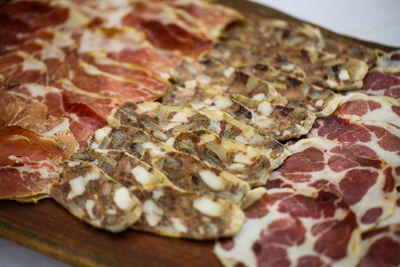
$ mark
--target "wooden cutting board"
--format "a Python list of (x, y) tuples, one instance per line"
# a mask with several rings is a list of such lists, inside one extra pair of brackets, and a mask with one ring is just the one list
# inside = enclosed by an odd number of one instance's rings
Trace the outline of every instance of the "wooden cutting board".
[[(213, 242), (200, 242), (168, 238), (137, 232), (131, 230), (120, 234), (112, 234), (94, 228), (78, 220), (49, 198), (41, 201), (37, 204), (23, 204), (10, 201), (0, 201), (0, 236), (47, 255), (70, 264), (82, 266), (194, 266), (221, 266), (217, 259), (212, 252)], [(246, 16), (256, 13), (263, 16), (281, 18), (299, 22), (298, 20), (274, 9), (250, 2), (238, 0), (221, 0), (220, 3), (238, 9)], [(364, 42), (347, 37), (344, 38), (385, 50), (389, 50), (393, 48), (372, 43)]]

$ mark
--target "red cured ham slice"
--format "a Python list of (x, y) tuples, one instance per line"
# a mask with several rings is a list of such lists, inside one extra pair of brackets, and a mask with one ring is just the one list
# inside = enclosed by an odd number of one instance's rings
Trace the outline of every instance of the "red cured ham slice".
[(128, 13), (122, 20), (122, 24), (135, 28), (145, 33), (148, 40), (157, 47), (169, 50), (179, 50), (184, 54), (194, 57), (198, 57), (213, 47), (213, 42), (208, 30), (204, 25), (194, 18), (181, 10), (172, 8), (165, 5), (156, 5), (143, 2), (139, 2), (134, 5), (132, 12)]
[(368, 96), (364, 94), (358, 93), (350, 93), (344, 97), (340, 106), (336, 113), (338, 116), (346, 118), (349, 115), (355, 115), (359, 117), (365, 121), (371, 121), (382, 122), (390, 124), (400, 128), (400, 100), (395, 98), (379, 96)]
[(11, 53), (5, 54), (0, 56), (0, 81), (6, 84), (33, 83), (45, 84), (48, 82), (47, 73), (47, 67), (43, 62), (36, 59), (27, 53), (22, 51), (16, 51)]
[(362, 235), (362, 248), (363, 254), (361, 259), (357, 267), (390, 266), (400, 266), (400, 224), (394, 224), (383, 228), (375, 229)]
[[(360, 225), (361, 229), (367, 229), (392, 213), (393, 206), (396, 201), (395, 181), (391, 173), (391, 166), (379, 159), (377, 154), (370, 147), (359, 144), (355, 145), (347, 143), (342, 143), (331, 141), (318, 137), (303, 139), (288, 148), (293, 153), (284, 163), (280, 168), (271, 173), (270, 179), (267, 184), (267, 188), (283, 187), (288, 187), (300, 190), (309, 187), (326, 190), (341, 196), (355, 213)], [(372, 196), (375, 201), (370, 201)]]
[(391, 127), (389, 124), (370, 121), (363, 121), (357, 116), (348, 116), (344, 119), (334, 114), (326, 118), (317, 120), (314, 125), (308, 136), (318, 136), (326, 138), (326, 139), (366, 146), (373, 150), (377, 156), (391, 165), (393, 170), (392, 174), (395, 179), (397, 184), (400, 184), (400, 131), (394, 127)]
[(375, 69), (367, 74), (364, 80), (364, 84), (361, 92), (368, 94), (375, 95), (381, 95), (393, 97), (400, 98), (400, 72), (391, 73), (379, 69)]
[(67, 155), (70, 155), (76, 151), (78, 147), (77, 143), (69, 128), (70, 126), (68, 119), (49, 115), (48, 109), (45, 105), (34, 99), (30, 99), (20, 94), (0, 90), (0, 116), (3, 126), (18, 126), (29, 130), (39, 134), (48, 136), (55, 140), (58, 145), (64, 150)]
[(50, 185), (57, 176), (58, 178), (57, 164), (64, 156), (63, 151), (55, 145), (53, 141), (30, 131), (17, 127), (0, 127), (0, 199), (13, 199), (21, 201), (35, 201), (46, 196)]
[(262, 195), (260, 199), (244, 210), (247, 219), (240, 231), (235, 237), (219, 242), (213, 250), (225, 266), (315, 266), (356, 266), (359, 252), (357, 248), (360, 238), (355, 217), (344, 202), (332, 193), (311, 190), (296, 192), (290, 189), (276, 189)]
[(104, 53), (109, 57), (115, 60), (131, 63), (140, 66), (144, 67), (157, 73), (162, 75), (168, 73), (171, 69), (179, 64), (182, 58), (181, 56), (175, 53), (166, 51), (158, 50), (146, 41), (143, 35), (133, 29), (124, 28), (120, 29), (113, 29), (103, 30), (99, 29), (91, 31), (87, 30), (74, 34), (75, 39), (79, 45), (79, 51), (82, 55), (84, 53), (97, 52)]

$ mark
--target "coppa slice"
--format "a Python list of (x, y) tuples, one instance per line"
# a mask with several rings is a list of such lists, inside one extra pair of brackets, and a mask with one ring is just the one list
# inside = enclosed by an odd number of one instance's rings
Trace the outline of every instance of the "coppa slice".
[(162, 183), (167, 184), (167, 183), (172, 184), (161, 172), (135, 157), (125, 152), (118, 150), (94, 150), (88, 149), (83, 152), (72, 155), (71, 160), (79, 160), (89, 162), (100, 168), (108, 175), (125, 186), (132, 192), (138, 188), (143, 188), (144, 186), (158, 184)]
[(244, 225), (237, 235), (232, 238), (218, 242), (214, 248), (214, 252), (225, 266), (339, 266), (355, 266), (360, 255), (360, 234), (354, 214), (343, 201), (335, 195), (331, 193), (309, 189), (305, 191), (296, 191), (289, 189), (277, 189), (261, 195), (260, 199), (244, 210), (246, 218)]
[(260, 186), (265, 184), (269, 176), (271, 169), (269, 160), (259, 149), (245, 145), (241, 143), (218, 137), (218, 136), (210, 132), (202, 130), (198, 130), (194, 131), (181, 133), (176, 136), (173, 144), (174, 148), (180, 151), (195, 155), (200, 159), (207, 162), (214, 167), (222, 169), (235, 175), (245, 181), (251, 186)]
[(372, 230), (363, 234), (362, 237), (362, 248), (363, 254), (361, 259), (357, 267), (380, 266), (398, 266), (400, 263), (400, 224), (394, 224), (389, 226)]
[(388, 124), (378, 122), (361, 120), (360, 117), (347, 115), (346, 118), (342, 118), (334, 114), (326, 118), (317, 120), (313, 128), (308, 135), (309, 137), (318, 136), (331, 140), (336, 140), (342, 142), (353, 143), (351, 144), (366, 146), (373, 150), (377, 158), (384, 160), (392, 166), (392, 174), (395, 179), (397, 184), (400, 184), (400, 130)]
[[(347, 143), (343, 143), (332, 141), (319, 137), (303, 139), (288, 148), (293, 153), (278, 170), (272, 172), (266, 188), (289, 187), (298, 190), (309, 187), (312, 187), (329, 191), (343, 198), (349, 206), (351, 210), (355, 213), (361, 229), (366, 230), (373, 226), (381, 220), (391, 215), (397, 198), (397, 193), (395, 189), (395, 182), (391, 172), (391, 166), (379, 158), (375, 151), (364, 145), (359, 144), (355, 145)], [(369, 201), (372, 197), (375, 201)]]
[(204, 195), (194, 192), (189, 192), (178, 189), (170, 185), (162, 184), (145, 186), (142, 190), (137, 190), (133, 193), (140, 199), (143, 204), (143, 214), (139, 221), (133, 225), (134, 229), (163, 235), (173, 237), (182, 237), (201, 240), (222, 237), (231, 236), (238, 232), (244, 221), (244, 216), (242, 210), (237, 206), (224, 200)]
[(112, 179), (97, 167), (87, 162), (75, 161), (67, 161), (60, 165), (60, 177), (52, 186), (50, 191), (51, 197), (76, 217), (90, 224), (95, 227), (107, 230), (111, 232), (119, 232), (128, 228), (140, 218), (142, 210), (140, 202), (127, 188)]
[(240, 203), (244, 198), (250, 188), (247, 184), (234, 175), (216, 168), (212, 167), (193, 156), (185, 153), (179, 152), (162, 142), (156, 141), (148, 135), (139, 129), (125, 126), (107, 126), (97, 130), (88, 142), (89, 147), (93, 149), (115, 149), (125, 151), (136, 156), (140, 159), (161, 171), (174, 185), (181, 189), (192, 192), (197, 192), (221, 198), (234, 203)]
[(127, 102), (119, 107), (109, 119), (109, 124), (115, 124), (128, 125), (142, 129), (158, 139), (164, 141), (174, 137), (181, 132), (196, 130), (207, 130), (216, 134), (223, 138), (229, 139), (258, 148), (264, 152), (270, 160), (273, 169), (279, 166), (288, 155), (286, 148), (275, 139), (262, 135), (255, 129), (234, 119), (225, 113), (220, 111), (206, 111), (200, 112), (193, 109), (192, 108), (162, 105), (154, 102), (144, 102), (137, 104)]
[(364, 121), (374, 121), (387, 123), (400, 128), (400, 100), (395, 98), (390, 97), (378, 96), (368, 96), (364, 94), (360, 93), (348, 93), (343, 99), (339, 108), (336, 112), (338, 116), (346, 118), (348, 114), (349, 115), (355, 115), (360, 117)]
[(0, 199), (12, 199), (25, 202), (31, 201), (35, 202), (40, 199), (48, 196), (48, 191), (51, 184), (58, 176), (57, 167), (58, 161), (65, 157), (64, 152), (50, 139), (25, 129), (13, 126), (7, 127), (0, 127)]

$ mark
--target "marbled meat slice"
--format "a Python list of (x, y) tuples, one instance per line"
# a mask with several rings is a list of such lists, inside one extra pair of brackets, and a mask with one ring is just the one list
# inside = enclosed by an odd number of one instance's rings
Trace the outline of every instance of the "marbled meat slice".
[(235, 175), (243, 180), (253, 187), (265, 185), (271, 171), (272, 171), (269, 159), (258, 149), (244, 144), (220, 137), (208, 131), (202, 130), (197, 130), (193, 131), (180, 133), (175, 137), (173, 145), (175, 149), (186, 153), (195, 155), (200, 159), (207, 162), (214, 167), (222, 169)]
[(161, 171), (173, 184), (181, 189), (192, 192), (197, 192), (221, 198), (234, 203), (239, 203), (243, 200), (250, 188), (247, 183), (232, 174), (213, 167), (191, 155), (177, 151), (165, 143), (155, 140), (139, 129), (125, 126), (107, 126), (96, 131), (88, 142), (89, 147), (93, 149), (115, 149), (125, 151), (136, 156), (140, 159)]
[(96, 52), (104, 53), (108, 57), (112, 59), (133, 64), (144, 67), (153, 71), (160, 75), (167, 76), (169, 71), (180, 63), (182, 56), (174, 52), (159, 50), (155, 48), (149, 43), (145, 39), (144, 35), (130, 28), (110, 29), (97, 29), (93, 30), (84, 30), (78, 31), (73, 35), (78, 45), (78, 50), (81, 54), (85, 53)]
[(377, 67), (373, 69), (369, 72), (365, 78), (363, 87), (361, 91), (366, 94), (377, 95), (392, 96), (390, 97), (400, 98), (400, 51), (398, 50), (379, 57), (377, 61)]
[(366, 230), (373, 226), (378, 222), (392, 214), (397, 195), (395, 188), (395, 181), (391, 173), (391, 166), (384, 161), (378, 158), (376, 153), (369, 147), (364, 145), (344, 143), (329, 140), (319, 137), (303, 139), (288, 147), (292, 154), (284, 163), (280, 168), (272, 172), (266, 187), (271, 188), (289, 187), (298, 190), (309, 187), (320, 189), (334, 193), (343, 198), (350, 208), (355, 213), (361, 229)]
[(41, 61), (34, 58), (34, 57), (23, 51), (15, 51), (6, 54), (0, 55), (0, 83), (7, 85), (11, 85), (23, 83), (31, 83), (48, 84), (48, 70), (45, 64)]
[(139, 200), (124, 186), (112, 179), (96, 166), (87, 162), (77, 161), (65, 161), (60, 167), (60, 174), (59, 178), (52, 186), (50, 190), (50, 196), (76, 217), (95, 227), (103, 229), (112, 232), (119, 232), (128, 228), (140, 218), (142, 211), (142, 206)]
[(141, 189), (145, 186), (163, 183), (168, 184), (166, 183), (172, 184), (165, 175), (158, 170), (152, 167), (148, 164), (140, 160), (136, 157), (121, 150), (107, 150), (109, 149), (97, 150), (87, 149), (85, 151), (72, 155), (71, 160), (79, 160), (89, 162), (100, 168), (108, 175), (126, 187), (132, 192), (139, 188)]
[(20, 94), (2, 90), (0, 90), (0, 117), (2, 126), (18, 126), (32, 131), (42, 135), (48, 136), (54, 139), (59, 146), (69, 155), (76, 151), (78, 148), (78, 144), (70, 129), (70, 124), (68, 119), (63, 117), (57, 117), (50, 115), (47, 106), (34, 99), (32, 99)]
[(357, 116), (347, 116), (346, 118), (342, 118), (334, 114), (326, 118), (317, 120), (313, 128), (308, 135), (309, 137), (318, 136), (331, 140), (336, 140), (341, 142), (345, 142), (368, 147), (373, 150), (377, 158), (381, 159), (388, 163), (392, 166), (392, 174), (396, 181), (396, 185), (400, 183), (400, 132), (397, 128), (385, 123), (370, 121), (363, 121)]
[(133, 193), (140, 199), (143, 204), (143, 214), (139, 221), (131, 227), (137, 230), (154, 233), (171, 237), (182, 237), (200, 240), (231, 236), (237, 233), (243, 224), (244, 219), (244, 215), (241, 209), (236, 205), (221, 199), (210, 196), (203, 195), (196, 192), (186, 192), (168, 184), (147, 185), (141, 190), (137, 190)]
[(382, 122), (390, 124), (400, 129), (400, 100), (395, 98), (382, 96), (370, 96), (360, 93), (349, 93), (342, 99), (339, 109), (334, 113), (339, 116), (344, 118), (348, 115), (355, 115), (359, 117), (364, 121), (371, 121)]
[(235, 120), (224, 112), (218, 111), (204, 111), (200, 112), (191, 108), (176, 106), (170, 106), (164, 105), (154, 102), (144, 102), (137, 104), (127, 102), (119, 107), (109, 119), (109, 124), (117, 124), (133, 126), (142, 129), (156, 138), (163, 141), (173, 138), (181, 132), (196, 130), (207, 130), (216, 134), (223, 138), (225, 138), (258, 148), (263, 151), (270, 160), (271, 168), (275, 168), (282, 164), (284, 160), (289, 154), (285, 146), (272, 138), (261, 134), (255, 129), (239, 121)]
[(360, 261), (357, 266), (358, 267), (385, 266), (400, 266), (400, 225), (398, 223), (390, 225), (389, 226), (375, 229), (362, 234), (362, 256)]
[(355, 216), (342, 199), (329, 192), (312, 190), (296, 191), (289, 189), (275, 189), (263, 194), (258, 200), (244, 210), (246, 218), (245, 223), (237, 235), (232, 238), (219, 241), (214, 248), (214, 252), (225, 266), (355, 266), (360, 256), (360, 234)]
[(48, 191), (50, 186), (58, 176), (57, 164), (61, 159), (65, 158), (64, 152), (57, 146), (53, 140), (16, 126), (9, 126), (7, 127), (0, 127), (0, 199), (12, 199), (25, 202), (31, 201), (35, 202), (40, 199), (48, 196)]

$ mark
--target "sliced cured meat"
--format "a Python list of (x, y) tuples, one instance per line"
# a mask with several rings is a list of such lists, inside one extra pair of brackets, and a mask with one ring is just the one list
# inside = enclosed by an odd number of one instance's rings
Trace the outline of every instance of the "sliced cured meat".
[(269, 159), (263, 154), (261, 150), (227, 139), (218, 137), (218, 136), (210, 132), (202, 130), (196, 130), (198, 131), (185, 132), (181, 133), (176, 136), (173, 144), (174, 148), (180, 151), (195, 155), (200, 159), (207, 162), (214, 167), (222, 169), (235, 175), (245, 181), (251, 186), (259, 186), (264, 185), (268, 178), (271, 171)]
[(74, 34), (74, 37), (78, 44), (78, 49), (81, 54), (96, 51), (105, 54), (112, 59), (133, 64), (144, 67), (164, 76), (174, 67), (179, 64), (182, 58), (181, 56), (173, 52), (158, 50), (146, 41), (143, 35), (132, 29), (122, 28), (120, 29), (107, 29), (83, 30)]
[[(242, 68), (240, 69), (247, 73), (251, 73), (261, 79), (269, 82), (277, 91), (280, 94), (286, 98), (289, 106), (301, 107), (313, 112), (319, 117), (326, 117), (335, 111), (340, 101), (341, 97), (330, 90), (322, 88), (312, 84), (302, 74), (298, 71), (298, 67), (293, 64), (285, 64), (282, 66), (277, 66), (262, 64), (257, 64), (253, 66)], [(248, 97), (256, 97), (260, 92), (257, 90), (253, 90), (245, 93)]]
[(360, 93), (348, 93), (343, 99), (339, 108), (336, 112), (337, 115), (341, 117), (346, 117), (346, 115), (355, 115), (359, 117), (363, 120), (381, 122), (387, 123), (395, 126), (400, 128), (400, 100), (395, 98), (379, 96), (368, 96), (364, 94)]
[(400, 263), (400, 228), (399, 224), (394, 224), (389, 226), (372, 230), (362, 235), (362, 248), (363, 254), (359, 263), (357, 266), (359, 267), (382, 266), (398, 266)]
[(73, 161), (67, 161), (60, 165), (60, 177), (52, 186), (50, 190), (51, 197), (55, 200), (72, 214), (78, 218), (95, 227), (107, 230), (111, 232), (119, 232), (125, 230), (138, 220), (141, 216), (142, 208), (140, 201), (125, 187), (112, 179), (97, 167), (87, 162)]
[(168, 82), (157, 75), (156, 73), (142, 67), (136, 65), (115, 60), (111, 59), (107, 57), (103, 54), (97, 53), (89, 53), (91, 54), (82, 55), (82, 58), (88, 63), (95, 66), (102, 71), (110, 73), (118, 76), (122, 76), (127, 78), (130, 80), (138, 82), (149, 88), (162, 92), (166, 91), (169, 86)]
[(46, 65), (41, 61), (36, 59), (27, 53), (22, 51), (17, 51), (5, 54), (0, 56), (0, 81), (6, 85), (10, 85), (24, 83), (32, 83), (45, 84), (48, 82), (47, 69)]
[(0, 117), (4, 126), (18, 126), (30, 130), (39, 134), (48, 136), (54, 139), (59, 146), (69, 155), (76, 151), (78, 144), (75, 139), (69, 128), (70, 126), (68, 119), (49, 115), (47, 106), (34, 99), (30, 99), (22, 95), (6, 91), (0, 91)]
[(163, 235), (173, 237), (182, 237), (201, 240), (222, 237), (231, 236), (238, 232), (244, 221), (244, 216), (242, 210), (237, 206), (224, 200), (207, 196), (194, 192), (186, 192), (170, 185), (160, 184), (146, 186), (141, 190), (136, 190), (135, 195), (140, 199), (143, 204), (143, 214), (139, 221), (133, 225), (134, 229)]
[(276, 189), (262, 195), (259, 200), (255, 202), (244, 210), (246, 218), (245, 222), (239, 233), (232, 238), (219, 241), (214, 248), (215, 253), (225, 266), (355, 266), (359, 257), (360, 235), (354, 214), (342, 200), (330, 192), (310, 190), (297, 192), (290, 189)]
[(183, 190), (214, 196), (227, 200), (234, 203), (240, 203), (244, 198), (249, 189), (248, 185), (235, 176), (219, 169), (212, 167), (193, 156), (185, 153), (179, 152), (162, 142), (156, 141), (142, 131), (136, 128), (120, 126), (107, 126), (96, 131), (88, 142), (89, 147), (93, 149), (113, 149), (122, 150), (134, 155), (140, 159), (161, 171), (174, 185)]
[(57, 167), (58, 161), (65, 157), (64, 153), (52, 140), (25, 129), (13, 126), (0, 127), (0, 199), (12, 199), (25, 202), (30, 201), (36, 201), (47, 196), (48, 192), (50, 186), (58, 176)]
[(383, 160), (391, 165), (393, 170), (393, 176), (398, 184), (400, 181), (400, 135), (399, 130), (385, 123), (382, 123), (370, 121), (363, 121), (357, 116), (342, 118), (338, 117), (335, 113), (327, 118), (317, 120), (308, 136), (320, 136), (332, 140), (366, 146), (372, 149), (377, 157)]
[(179, 9), (173, 8), (169, 6), (160, 4), (152, 4), (145, 2), (138, 2), (133, 5), (133, 10), (122, 18), (122, 24), (128, 26), (135, 28), (145, 33), (147, 39), (155, 46), (164, 49), (181, 51), (182, 53), (197, 58), (212, 48), (213, 44), (212, 38), (208, 30), (203, 23)]
[(275, 139), (262, 135), (255, 129), (232, 118), (224, 112), (218, 111), (206, 111), (200, 112), (190, 108), (168, 106), (153, 102), (144, 102), (136, 105), (128, 102), (119, 107), (109, 119), (109, 124), (116, 124), (127, 125), (140, 128), (147, 132), (157, 139), (164, 141), (174, 137), (181, 132), (196, 130), (207, 130), (216, 134), (220, 137), (225, 138), (258, 148), (262, 150), (270, 160), (272, 170), (280, 165), (288, 155), (286, 148)]
[(89, 162), (100, 168), (108, 175), (126, 187), (132, 192), (139, 188), (141, 189), (146, 186), (158, 184), (162, 183), (167, 184), (167, 183), (172, 184), (161, 172), (135, 157), (123, 151), (117, 150), (93, 150), (89, 149), (79, 153), (72, 155), (71, 160), (79, 160)]
[(364, 84), (361, 92), (368, 94), (375, 95), (381, 95), (393, 97), (400, 98), (400, 72), (393, 72), (395, 73), (386, 72), (381, 69), (374, 69), (368, 73), (364, 80)]
[[(379, 158), (375, 151), (369, 146), (358, 144), (341, 143), (318, 137), (300, 140), (295, 144), (288, 147), (292, 154), (282, 166), (271, 174), (267, 188), (284, 187), (289, 187), (298, 190), (309, 187), (313, 187), (334, 193), (343, 198), (356, 215), (358, 221), (361, 229), (366, 230), (381, 220), (391, 215), (396, 200), (397, 194), (395, 190), (395, 182), (391, 172), (391, 166)], [(375, 200), (370, 202), (371, 197)]]

